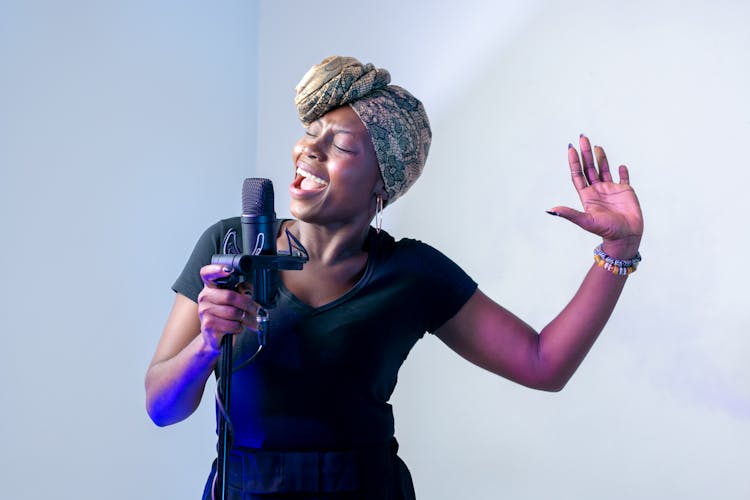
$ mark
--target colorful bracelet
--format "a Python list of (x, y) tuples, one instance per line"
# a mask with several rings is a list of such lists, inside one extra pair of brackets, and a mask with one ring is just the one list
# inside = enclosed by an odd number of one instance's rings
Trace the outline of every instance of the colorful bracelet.
[(627, 260), (617, 259), (614, 258), (605, 253), (602, 249), (602, 245), (601, 244), (594, 249), (594, 259), (598, 266), (613, 274), (624, 276), (634, 273), (642, 259), (641, 255), (638, 251), (635, 257)]

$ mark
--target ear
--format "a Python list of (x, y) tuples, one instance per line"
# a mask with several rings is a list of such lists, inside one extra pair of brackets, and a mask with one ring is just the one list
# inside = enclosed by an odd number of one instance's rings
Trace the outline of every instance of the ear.
[(385, 189), (384, 183), (382, 178), (378, 178), (378, 179), (373, 189), (373, 194), (377, 197), (383, 198), (384, 206), (388, 203), (388, 195)]

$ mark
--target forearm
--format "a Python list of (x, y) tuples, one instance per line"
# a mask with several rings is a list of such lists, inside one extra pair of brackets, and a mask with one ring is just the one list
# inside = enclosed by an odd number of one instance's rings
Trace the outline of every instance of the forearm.
[(202, 336), (198, 334), (185, 348), (172, 358), (153, 363), (147, 372), (146, 379), (146, 397), (147, 411), (152, 420), (159, 426), (169, 425), (183, 420), (193, 413), (199, 404), (208, 378), (211, 374), (218, 359), (220, 351), (215, 351), (204, 343)]
[[(560, 390), (571, 377), (581, 363), (606, 324), (612, 313), (628, 278), (613, 274), (593, 264), (575, 295), (561, 313), (542, 330), (538, 338), (538, 359), (540, 369), (553, 390)], [(637, 251), (639, 239), (623, 243), (605, 243), (603, 248), (608, 254), (624, 259), (633, 257)]]

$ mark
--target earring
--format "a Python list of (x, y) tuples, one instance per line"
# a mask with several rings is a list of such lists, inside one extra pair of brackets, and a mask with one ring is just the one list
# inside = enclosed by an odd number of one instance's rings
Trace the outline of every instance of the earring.
[(383, 198), (377, 195), (376, 200), (376, 211), (375, 215), (376, 231), (379, 234), (382, 228), (382, 222), (383, 202)]

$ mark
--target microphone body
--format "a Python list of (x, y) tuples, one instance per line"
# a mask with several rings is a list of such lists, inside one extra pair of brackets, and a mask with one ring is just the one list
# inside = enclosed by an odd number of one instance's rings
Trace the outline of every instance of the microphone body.
[[(241, 225), (243, 253), (252, 257), (263, 256), (276, 256), (276, 217), (274, 209), (274, 193), (272, 181), (264, 178), (246, 178), (243, 184)], [(256, 264), (252, 267), (251, 276), (254, 300), (264, 308), (272, 308), (275, 304), (279, 278), (278, 269), (273, 266), (258, 265), (261, 259), (254, 259)]]

